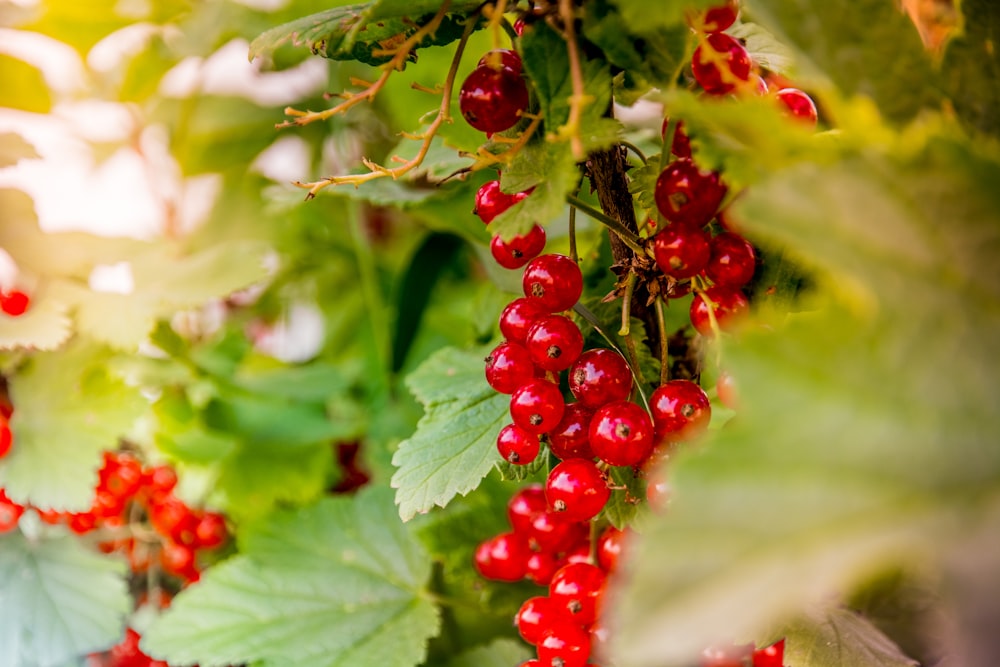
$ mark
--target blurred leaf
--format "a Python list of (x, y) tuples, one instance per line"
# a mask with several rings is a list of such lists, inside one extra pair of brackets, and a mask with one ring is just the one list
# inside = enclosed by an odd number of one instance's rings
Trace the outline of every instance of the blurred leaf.
[(9, 379), (11, 399), (16, 408), (10, 422), (14, 440), (13, 448), (0, 467), (0, 484), (10, 497), (20, 503), (61, 510), (82, 511), (90, 508), (103, 450), (117, 449), (120, 438), (126, 435), (148, 406), (137, 390), (111, 375), (105, 367), (111, 355), (103, 348), (79, 342), (60, 351), (34, 354), (27, 366)]
[(36, 159), (39, 157), (33, 145), (25, 140), (21, 135), (10, 132), (0, 132), (0, 169), (17, 164), (20, 160), (27, 159)]
[(867, 620), (849, 610), (836, 608), (828, 608), (810, 613), (782, 629), (785, 640), (784, 663), (790, 667), (915, 667), (918, 663), (904, 655), (894, 643)]
[(383, 665), (387, 667), (409, 667), (422, 661), (427, 639), (438, 631), (437, 608), (427, 599), (425, 587), (430, 575), (430, 563), (425, 552), (398, 520), (389, 491), (372, 487), (353, 497), (326, 498), (314, 506), (293, 512), (278, 512), (240, 535), (240, 554), (210, 569), (198, 584), (177, 595), (169, 610), (148, 629), (141, 645), (146, 652), (177, 664), (198, 663), (205, 667), (251, 662), (263, 666), (310, 666)]
[[(272, 28), (255, 39), (250, 46), (250, 59), (254, 60), (259, 56), (270, 57), (277, 48), (290, 41), (294, 46), (305, 46), (315, 54), (338, 60), (355, 60), (374, 65), (386, 62), (392, 58), (384, 52), (410, 37), (433, 18), (441, 3), (434, 0), (421, 0), (406, 2), (398, 0), (373, 0), (369, 2), (334, 8)], [(480, 5), (474, 0), (454, 0), (436, 31), (421, 42), (421, 46), (440, 45), (447, 44), (459, 38), (464, 30), (465, 17)]]
[(208, 428), (223, 434), (236, 435), (246, 442), (256, 445), (261, 449), (279, 449), (285, 451), (330, 440), (338, 436), (338, 428), (327, 417), (324, 404), (277, 399), (269, 394), (242, 394), (223, 392), (220, 397), (209, 402), (204, 411), (204, 418)]
[(29, 309), (22, 315), (15, 317), (0, 314), (0, 350), (21, 348), (47, 351), (57, 349), (70, 338), (72, 322), (66, 313), (66, 306), (43, 292), (37, 292), (32, 295), (32, 299)]
[(790, 48), (781, 42), (771, 33), (760, 25), (750, 22), (738, 23), (727, 31), (730, 35), (742, 41), (750, 54), (754, 64), (771, 72), (788, 77), (794, 76), (795, 65), (794, 54)]
[(447, 667), (508, 667), (521, 664), (532, 657), (532, 651), (522, 642), (510, 639), (498, 639), (489, 644), (466, 651), (456, 656), (448, 662)]
[(397, 470), (392, 479), (401, 518), (406, 521), (437, 506), (443, 507), (457, 494), (465, 495), (477, 487), (499, 458), (495, 438), (508, 416), (509, 397), (495, 392), (486, 382), (483, 372), (483, 359), (489, 352), (484, 349), (463, 351), (453, 348), (445, 348), (429, 358), (407, 378), (406, 385), (424, 406), (425, 412), (412, 437), (401, 443), (393, 458)]
[(644, 0), (614, 0), (625, 22), (631, 30), (640, 34), (649, 33), (662, 28), (668, 29), (684, 23), (685, 13), (692, 9), (707, 7), (718, 4), (718, 0), (660, 0), (655, 3), (650, 3)]
[(124, 578), (125, 568), (123, 561), (98, 554), (70, 535), (29, 539), (19, 531), (0, 535), (0, 590), (3, 600), (0, 610), (0, 664), (21, 667), (59, 667), (86, 653), (106, 649), (118, 641), (123, 631), (124, 618), (132, 606)]
[(996, 47), (996, 37), (1000, 32), (1000, 7), (990, 0), (963, 0), (959, 6), (962, 16), (963, 32), (947, 44), (942, 66), (942, 75), (946, 90), (958, 116), (966, 123), (977, 130), (994, 135), (1000, 134), (1000, 53)]

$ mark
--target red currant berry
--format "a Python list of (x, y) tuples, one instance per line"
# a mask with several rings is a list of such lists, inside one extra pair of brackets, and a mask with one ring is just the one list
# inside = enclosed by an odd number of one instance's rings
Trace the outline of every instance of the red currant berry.
[(702, 434), (707, 428), (711, 419), (711, 406), (707, 395), (699, 385), (689, 380), (679, 379), (666, 382), (655, 390), (650, 398), (650, 407), (658, 441), (667, 438), (675, 441), (683, 441), (690, 440)]
[(526, 348), (516, 343), (504, 342), (497, 346), (485, 359), (485, 374), (488, 384), (497, 392), (503, 394), (511, 394), (520, 387), (526, 384), (535, 377), (535, 368), (530, 354)]
[(13, 442), (12, 432), (7, 417), (0, 415), (0, 459), (4, 458), (11, 450)]
[(535, 483), (525, 486), (516, 492), (509, 500), (507, 506), (507, 515), (511, 526), (516, 534), (527, 535), (534, 517), (538, 514), (547, 510), (547, 504), (545, 498), (543, 485)]
[(483, 542), (477, 547), (474, 557), (474, 563), (477, 570), (484, 578), (497, 581), (513, 582), (522, 579), (526, 573), (526, 565), (530, 552), (526, 540), (512, 532), (497, 535)]
[(666, 275), (678, 280), (687, 279), (701, 272), (708, 262), (711, 254), (710, 237), (708, 233), (699, 228), (676, 225), (671, 225), (656, 234), (653, 240), (654, 257), (658, 267)]
[(462, 115), (469, 124), (476, 129), (489, 134), (504, 131), (514, 126), (528, 107), (529, 95), (526, 83), (520, 72), (506, 67), (497, 70), (486, 65), (475, 68), (464, 81), (459, 93), (459, 105)]
[(725, 33), (718, 32), (709, 34), (706, 38), (695, 50), (692, 60), (692, 72), (696, 80), (708, 94), (723, 95), (733, 92), (738, 88), (746, 86), (750, 79), (752, 64), (751, 58), (746, 48), (736, 39)]
[(88, 533), (95, 529), (97, 525), (97, 518), (93, 513), (89, 512), (70, 513), (67, 517), (67, 525), (71, 531), (78, 535), (83, 535)]
[(711, 241), (711, 255), (704, 269), (705, 276), (715, 284), (733, 288), (739, 288), (749, 283), (754, 274), (756, 256), (752, 245), (737, 233), (725, 232), (714, 237)]
[(739, 400), (735, 381), (730, 373), (723, 371), (718, 376), (716, 382), (716, 392), (721, 403), (732, 410), (738, 410)]
[(129, 499), (137, 494), (143, 484), (143, 473), (141, 465), (137, 460), (127, 454), (112, 452), (104, 452), (104, 464), (99, 473), (99, 486), (119, 498)]
[(525, 534), (532, 549), (555, 554), (563, 552), (575, 546), (581, 539), (586, 537), (586, 530), (582, 523), (567, 520), (561, 515), (547, 509), (533, 517), (529, 529)]
[(599, 608), (599, 602), (604, 591), (606, 575), (601, 568), (585, 562), (567, 564), (554, 574), (549, 585), (549, 597), (568, 613), (569, 617), (580, 626), (588, 626), (596, 620)]
[(191, 575), (198, 571), (195, 562), (195, 551), (193, 547), (167, 540), (163, 545), (160, 555), (160, 562), (165, 572), (179, 577), (183, 579), (192, 579)]
[(598, 537), (596, 548), (596, 555), (599, 566), (607, 572), (612, 572), (617, 568), (628, 534), (626, 531), (621, 530), (609, 525)]
[(784, 110), (789, 116), (813, 127), (815, 127), (818, 121), (818, 112), (815, 103), (809, 95), (802, 91), (794, 88), (785, 88), (778, 91), (775, 95), (777, 99), (781, 103)]
[(527, 234), (513, 237), (510, 241), (505, 241), (499, 236), (493, 236), (490, 246), (491, 254), (498, 265), (508, 269), (516, 269), (522, 267), (541, 253), (546, 243), (546, 234), (543, 227), (536, 224)]
[(568, 620), (557, 620), (543, 632), (536, 645), (539, 662), (545, 667), (584, 667), (589, 657), (591, 648), (589, 633), (578, 625)]
[(526, 347), (535, 365), (547, 371), (561, 371), (570, 367), (580, 356), (583, 350), (584, 340), (579, 328), (570, 318), (560, 315), (548, 315), (537, 320), (529, 330), (526, 339)]
[(560, 620), (566, 620), (566, 612), (549, 597), (537, 596), (526, 599), (515, 616), (515, 624), (522, 639), (532, 645), (536, 645), (540, 640), (544, 632)]
[(498, 70), (505, 67), (510, 69), (518, 73), (522, 72), (523, 66), (522, 59), (516, 51), (509, 49), (496, 49), (486, 53), (477, 63), (477, 67), (488, 66)]
[(30, 297), (24, 292), (15, 289), (8, 292), (0, 291), (0, 310), (12, 317), (16, 317), (21, 315), (29, 309), (30, 301)]
[(739, 0), (727, 0), (724, 4), (705, 9), (697, 12), (693, 12), (688, 15), (688, 24), (697, 31), (707, 33), (713, 33), (725, 31), (734, 24), (740, 13)]
[[(715, 334), (711, 323), (710, 310), (714, 317), (719, 329), (725, 331), (733, 330), (747, 313), (749, 309), (749, 303), (740, 290), (721, 286), (713, 286), (701, 293), (696, 295), (690, 307), (689, 314), (692, 323), (698, 332), (705, 336), (711, 336)], [(710, 308), (708, 301), (712, 303)]]
[(501, 313), (499, 320), (499, 327), (501, 332), (508, 341), (524, 344), (527, 336), (527, 332), (537, 319), (550, 313), (547, 309), (542, 306), (538, 300), (526, 297), (520, 297), (510, 302)]
[(153, 505), (149, 508), (150, 521), (155, 529), (162, 535), (171, 537), (175, 541), (181, 544), (189, 545), (194, 543), (197, 526), (197, 519), (189, 507), (181, 500), (173, 496), (168, 496), (158, 503)]
[(754, 650), (752, 657), (752, 667), (783, 667), (783, 661), (785, 640), (783, 639), (765, 648)]
[(670, 222), (693, 228), (701, 228), (714, 217), (726, 193), (726, 189), (715, 172), (701, 170), (690, 159), (680, 158), (667, 166), (657, 179), (654, 191), (654, 199), (660, 213)]
[(23, 506), (11, 500), (6, 494), (4, 489), (0, 488), (0, 534), (6, 533), (11, 531), (17, 526), (19, 521), (25, 510)]
[(638, 466), (652, 452), (654, 433), (653, 422), (644, 409), (636, 404), (626, 401), (615, 401), (604, 406), (597, 411), (591, 421), (589, 437), (591, 447), (597, 457), (612, 466)]
[[(673, 136), (671, 140), (671, 152), (674, 156), (682, 158), (690, 158), (692, 154), (690, 139), (684, 130), (683, 125), (683, 121), (678, 121), (675, 127)], [(666, 134), (669, 127), (670, 118), (664, 118), (661, 128), (661, 138), (666, 141)]]
[(535, 434), (529, 433), (514, 424), (509, 424), (500, 431), (497, 440), (497, 448), (502, 458), (514, 465), (527, 465), (536, 459), (540, 450), (539, 437)]
[(566, 405), (562, 419), (557, 426), (546, 435), (551, 452), (557, 457), (562, 460), (574, 458), (592, 459), (594, 455), (589, 444), (589, 426), (593, 413), (593, 409), (581, 403), (577, 402)]
[(529, 433), (540, 434), (552, 430), (560, 421), (566, 406), (559, 387), (553, 383), (543, 379), (534, 379), (514, 391), (511, 398), (510, 407), (511, 416), (514, 423)]
[(597, 515), (603, 508), (611, 495), (605, 476), (593, 462), (585, 459), (570, 459), (560, 463), (551, 470), (546, 481), (545, 491), (548, 504), (551, 510), (562, 516), (567, 521), (587, 521)]
[(207, 549), (213, 549), (219, 547), (226, 541), (228, 534), (225, 518), (222, 514), (215, 512), (205, 512), (199, 517), (195, 531), (197, 546)]
[(631, 371), (625, 359), (616, 351), (605, 348), (595, 348), (582, 353), (569, 370), (568, 379), (569, 388), (578, 401), (593, 409), (610, 402), (627, 399), (632, 391), (633, 381)]
[(499, 215), (529, 195), (528, 191), (509, 194), (500, 191), (500, 180), (492, 180), (482, 185), (476, 193), (474, 213), (480, 217), (484, 224), (488, 224)]
[(568, 256), (557, 254), (546, 254), (533, 259), (525, 268), (522, 280), (522, 285), (525, 296), (536, 300), (551, 313), (567, 310), (577, 303), (582, 293), (583, 285), (582, 273), (578, 265)]
[(526, 577), (536, 585), (547, 587), (549, 584), (554, 573), (560, 568), (561, 563), (552, 552), (546, 551), (533, 552), (532, 552), (528, 559), (526, 569)]

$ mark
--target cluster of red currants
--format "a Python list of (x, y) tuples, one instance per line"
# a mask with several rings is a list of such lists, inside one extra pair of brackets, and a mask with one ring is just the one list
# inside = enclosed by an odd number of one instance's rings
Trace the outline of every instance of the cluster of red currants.
[(530, 100), (527, 84), (523, 76), (522, 60), (516, 51), (508, 49), (498, 49), (489, 52), (481, 58), (476, 67), (463, 82), (459, 94), (459, 107), (463, 117), (473, 127), (490, 135), (508, 130), (517, 124), (523, 113), (527, 111)]
[(107, 652), (88, 656), (87, 667), (170, 667), (165, 661), (155, 660), (144, 653), (139, 647), (141, 636), (136, 630), (130, 627), (126, 629), (126, 634), (122, 641)]

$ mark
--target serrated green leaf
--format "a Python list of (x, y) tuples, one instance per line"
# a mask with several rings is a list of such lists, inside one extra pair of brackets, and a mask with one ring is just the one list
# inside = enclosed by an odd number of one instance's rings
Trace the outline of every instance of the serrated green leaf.
[(427, 639), (438, 631), (438, 609), (424, 596), (431, 564), (425, 552), (398, 520), (389, 490), (372, 487), (353, 497), (328, 498), (297, 512), (278, 512), (240, 535), (240, 554), (207, 571), (199, 584), (177, 595), (169, 610), (148, 629), (141, 644), (146, 652), (177, 664), (197, 663), (209, 667), (252, 662), (263, 666), (344, 667), (351, 665), (383, 665), (387, 667), (410, 667), (422, 661)]
[(0, 350), (23, 348), (47, 351), (57, 349), (70, 338), (72, 322), (66, 313), (66, 306), (45, 292), (40, 293), (36, 292), (32, 297), (30, 308), (20, 316), (14, 317), (0, 315)]
[(10, 422), (15, 445), (0, 467), (0, 483), (11, 498), (21, 503), (60, 510), (83, 511), (91, 506), (102, 450), (117, 448), (119, 439), (127, 434), (149, 406), (137, 390), (110, 374), (106, 367), (111, 355), (103, 348), (83, 343), (77, 343), (59, 351), (34, 354), (27, 366), (9, 379), (11, 399), (16, 408)]
[(567, 210), (566, 197), (576, 186), (578, 177), (571, 151), (567, 143), (537, 142), (524, 147), (517, 155), (509, 167), (501, 176), (502, 189), (508, 192), (523, 191), (533, 186), (532, 193), (493, 220), (486, 228), (490, 233), (507, 239), (529, 232), (536, 223), (545, 226)]
[(17, 164), (20, 160), (27, 159), (35, 159), (39, 157), (33, 145), (25, 140), (21, 135), (10, 132), (2, 132), (0, 135), (0, 169)]
[(611, 467), (609, 471), (609, 480), (615, 488), (602, 512), (602, 516), (608, 520), (615, 528), (622, 529), (632, 524), (639, 510), (639, 504), (645, 497), (645, 485), (641, 476), (630, 468)]
[[(375, 65), (391, 60), (392, 55), (385, 52), (414, 34), (423, 25), (429, 22), (442, 5), (438, 0), (422, 0), (404, 3), (387, 0), (374, 0), (370, 2), (333, 8), (273, 28), (262, 34), (251, 43), (249, 56), (251, 61), (260, 56), (270, 58), (276, 49), (287, 43), (297, 46), (305, 46), (315, 54), (338, 60), (356, 60)], [(454, 0), (437, 30), (422, 41), (420, 46), (443, 45), (458, 39), (464, 30), (466, 16), (480, 6), (473, 0)]]
[(503, 459), (497, 461), (496, 466), (502, 480), (506, 481), (523, 482), (533, 477), (547, 466), (548, 450), (543, 446), (539, 454), (531, 463), (524, 465), (515, 465)]
[(484, 349), (468, 351), (446, 347), (430, 357), (406, 379), (407, 387), (424, 406), (425, 412), (413, 436), (401, 443), (393, 458), (393, 465), (397, 467), (391, 483), (396, 490), (396, 500), (401, 518), (406, 521), (437, 506), (443, 507), (456, 495), (465, 495), (477, 487), (499, 458), (496, 446), (496, 436), (508, 417), (509, 397), (496, 393), (486, 382), (483, 373), (483, 360), (489, 351)]
[(891, 640), (867, 620), (857, 614), (843, 608), (829, 608), (812, 611), (780, 631), (785, 638), (784, 663), (790, 667), (915, 667), (918, 663), (904, 655)]
[(65, 535), (28, 539), (18, 530), (0, 537), (0, 664), (22, 667), (59, 667), (89, 652), (106, 649), (118, 640), (123, 630), (125, 615), (132, 606), (124, 578), (126, 566), (122, 561), (101, 555), (84, 547), (80, 540)]

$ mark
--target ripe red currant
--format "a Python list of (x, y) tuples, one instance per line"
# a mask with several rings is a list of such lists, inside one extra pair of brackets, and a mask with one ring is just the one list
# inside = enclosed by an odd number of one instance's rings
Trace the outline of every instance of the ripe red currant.
[(475, 552), (474, 559), (474, 564), (478, 572), (485, 578), (497, 581), (513, 582), (522, 579), (526, 573), (526, 565), (530, 552), (528, 545), (524, 538), (512, 532), (502, 533), (480, 543)]
[(654, 257), (658, 267), (664, 274), (678, 280), (687, 279), (701, 272), (708, 262), (711, 254), (710, 237), (708, 233), (699, 228), (680, 225), (671, 225), (656, 234), (653, 240)]
[(725, 95), (747, 85), (751, 76), (752, 61), (747, 49), (736, 39), (725, 33), (717, 32), (708, 35), (696, 49), (692, 58), (692, 72), (696, 80), (707, 93), (714, 95)]
[(596, 554), (598, 565), (607, 572), (611, 572), (617, 568), (628, 534), (627, 532), (609, 525), (601, 534), (598, 538), (596, 548)]
[(4, 458), (11, 450), (13, 442), (12, 432), (7, 417), (0, 415), (0, 459)]
[(526, 465), (534, 461), (540, 450), (540, 443), (537, 435), (525, 431), (514, 424), (509, 424), (499, 431), (497, 442), (497, 448), (502, 458), (514, 465)]
[(504, 66), (497, 70), (485, 64), (474, 69), (464, 81), (459, 93), (459, 107), (464, 118), (472, 127), (489, 134), (504, 131), (514, 126), (520, 118), (522, 112), (527, 110), (529, 102), (529, 95), (526, 83), (520, 72)]
[(486, 66), (492, 67), (498, 69), (505, 67), (520, 73), (523, 68), (522, 60), (519, 54), (515, 51), (511, 49), (496, 49), (486, 53), (477, 63), (477, 67)]
[(559, 424), (546, 435), (551, 452), (561, 460), (575, 458), (592, 459), (594, 454), (589, 445), (589, 426), (593, 413), (593, 409), (579, 402), (566, 404), (563, 416)]
[(785, 88), (778, 91), (775, 96), (789, 116), (813, 127), (815, 127), (818, 121), (818, 112), (815, 104), (811, 97), (803, 91), (793, 88)]
[(549, 585), (549, 597), (565, 610), (573, 621), (582, 626), (588, 626), (596, 620), (599, 609), (599, 603), (604, 591), (606, 575), (601, 568), (586, 562), (566, 564), (554, 574)]
[(716, 382), (716, 389), (717, 395), (721, 403), (732, 410), (738, 409), (739, 399), (736, 386), (735, 381), (731, 374), (723, 370), (718, 376)]
[(582, 539), (586, 539), (587, 533), (585, 526), (581, 523), (567, 520), (561, 515), (547, 509), (533, 517), (529, 529), (525, 534), (532, 549), (557, 554), (572, 548)]
[(528, 559), (526, 569), (526, 577), (537, 585), (547, 587), (549, 584), (553, 575), (561, 566), (561, 562), (552, 551), (533, 551)]
[(499, 327), (501, 332), (508, 341), (524, 344), (528, 331), (535, 321), (550, 312), (536, 299), (525, 297), (519, 297), (510, 302), (504, 309), (499, 317)]
[[(683, 121), (678, 121), (675, 127), (673, 136), (671, 140), (671, 152), (674, 156), (682, 158), (690, 158), (692, 154), (690, 139), (684, 130)], [(670, 118), (664, 118), (661, 128), (661, 138), (666, 141), (666, 134), (669, 127)]]
[[(727, 331), (734, 329), (749, 309), (749, 303), (740, 290), (721, 286), (714, 286), (709, 288), (703, 293), (697, 294), (692, 302), (689, 313), (691, 321), (698, 332), (705, 336), (710, 336), (714, 335), (709, 314), (710, 309), (720, 330)], [(708, 300), (713, 304), (710, 308)]]
[(545, 498), (543, 485), (537, 483), (528, 485), (518, 490), (509, 500), (507, 506), (507, 515), (511, 526), (516, 533), (526, 535), (531, 526), (531, 522), (535, 515), (547, 510), (547, 504)]
[(526, 297), (534, 299), (551, 313), (567, 310), (576, 304), (582, 294), (583, 284), (582, 273), (578, 265), (568, 256), (557, 254), (545, 254), (531, 260), (525, 268), (522, 280), (523, 291)]
[(536, 646), (539, 662), (545, 667), (584, 667), (589, 657), (591, 648), (589, 633), (578, 625), (568, 620), (556, 620), (540, 637)]
[(570, 459), (560, 463), (551, 470), (546, 481), (545, 492), (549, 507), (568, 521), (586, 521), (597, 515), (603, 508), (611, 495), (605, 476), (592, 461), (581, 459)]
[(717, 211), (726, 193), (726, 188), (715, 172), (701, 170), (689, 158), (680, 158), (667, 166), (657, 179), (654, 190), (654, 199), (660, 213), (670, 222), (694, 228), (700, 228), (710, 221)]
[(711, 419), (711, 407), (707, 394), (699, 385), (689, 380), (677, 379), (666, 382), (655, 390), (650, 397), (650, 408), (658, 442), (668, 438), (674, 441), (683, 441), (692, 439), (702, 434), (707, 428)]
[(503, 394), (511, 394), (520, 387), (526, 384), (535, 377), (535, 367), (528, 350), (523, 346), (516, 343), (505, 342), (498, 345), (485, 359), (485, 374), (488, 384), (497, 392)]
[(704, 269), (705, 276), (715, 284), (733, 288), (738, 288), (748, 284), (754, 275), (756, 255), (752, 245), (741, 236), (730, 232), (724, 232), (711, 239), (711, 255)]
[(535, 365), (547, 371), (561, 371), (570, 367), (580, 356), (585, 342), (579, 328), (570, 318), (560, 315), (547, 315), (537, 320), (528, 331), (525, 345)]
[(591, 419), (589, 437), (591, 448), (597, 457), (612, 466), (637, 466), (650, 455), (654, 440), (653, 421), (642, 407), (628, 401), (615, 401), (600, 408)]
[(540, 434), (551, 430), (560, 422), (565, 408), (565, 403), (558, 385), (543, 379), (537, 378), (530, 381), (513, 392), (510, 404), (510, 411), (513, 422), (529, 433)]
[(0, 310), (10, 316), (15, 317), (22, 315), (28, 308), (30, 304), (30, 298), (25, 292), (16, 289), (9, 291), (0, 291)]
[(627, 399), (631, 393), (633, 382), (631, 371), (624, 357), (616, 351), (605, 348), (595, 348), (582, 353), (570, 368), (568, 375), (569, 389), (581, 404), (595, 408), (610, 402)]
[(765, 648), (754, 650), (752, 657), (752, 667), (783, 667), (783, 662), (785, 639), (782, 639), (777, 642)]
[(508, 194), (501, 191), (499, 179), (486, 182), (480, 187), (476, 194), (474, 212), (485, 224), (489, 224), (495, 218), (529, 195), (529, 191)]
[(696, 12), (688, 13), (688, 24), (697, 31), (707, 33), (713, 33), (725, 31), (734, 24), (739, 15), (739, 0), (726, 0), (724, 4), (712, 7)]
[(195, 529), (197, 544), (200, 548), (211, 549), (219, 547), (225, 542), (228, 536), (228, 532), (224, 516), (216, 512), (205, 512), (199, 516), (197, 525)]
[(501, 266), (508, 269), (516, 269), (522, 267), (541, 253), (546, 243), (546, 234), (544, 228), (537, 224), (526, 234), (517, 236), (505, 242), (500, 236), (493, 236), (490, 246), (491, 254), (496, 262)]
[(541, 596), (534, 596), (524, 601), (515, 617), (515, 624), (522, 639), (532, 645), (536, 645), (540, 640), (544, 632), (559, 620), (565, 620), (566, 612), (549, 597)]
[(195, 551), (193, 547), (167, 540), (163, 545), (160, 555), (160, 563), (164, 571), (186, 580), (195, 580), (199, 577), (195, 559)]

